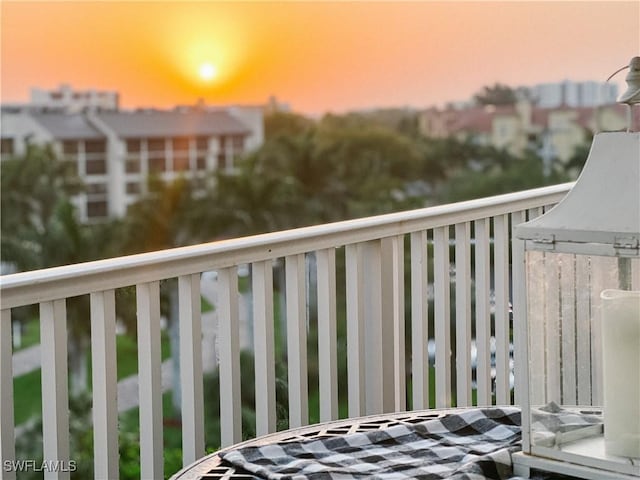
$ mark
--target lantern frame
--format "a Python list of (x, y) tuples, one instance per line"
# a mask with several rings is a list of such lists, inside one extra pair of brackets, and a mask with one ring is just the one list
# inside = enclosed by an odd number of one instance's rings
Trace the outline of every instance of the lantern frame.
[[(584, 437), (562, 444), (558, 432), (548, 445), (542, 442), (539, 428), (532, 426), (553, 407), (540, 407), (540, 400), (532, 401), (536, 376), (549, 376), (549, 371), (539, 372), (539, 366), (533, 358), (534, 353), (533, 340), (540, 341), (535, 320), (537, 305), (529, 306), (536, 294), (534, 290), (536, 282), (535, 259), (540, 258), (554, 269), (553, 262), (576, 265), (578, 261), (587, 263), (594, 269), (603, 258), (602, 264), (612, 265), (618, 277), (603, 287), (640, 290), (640, 132), (610, 132), (596, 134), (584, 169), (574, 187), (560, 203), (544, 214), (528, 222), (516, 226), (513, 243), (514, 259), (514, 322), (514, 328), (517, 362), (516, 380), (518, 400), (522, 408), (522, 451), (513, 456), (514, 468), (518, 475), (528, 476), (531, 468), (590, 479), (640, 479), (640, 456), (629, 458), (610, 455), (604, 451), (604, 436), (592, 428), (589, 439)], [(602, 411), (593, 405), (579, 406), (577, 402), (567, 407), (559, 396), (561, 411), (586, 419)], [(560, 288), (556, 283), (539, 287), (552, 294), (548, 298), (562, 298)], [(602, 362), (601, 353), (595, 343), (588, 347), (595, 353), (594, 362)], [(556, 324), (562, 321), (563, 311), (555, 305)], [(568, 362), (557, 368), (559, 376), (570, 366)], [(580, 286), (575, 286), (579, 276), (574, 271), (574, 291), (580, 293)], [(637, 368), (637, 381), (640, 386), (640, 362)], [(578, 305), (578, 296), (570, 301)], [(640, 353), (640, 335), (636, 349)], [(640, 419), (640, 402), (636, 414)], [(588, 307), (597, 310), (593, 303)]]

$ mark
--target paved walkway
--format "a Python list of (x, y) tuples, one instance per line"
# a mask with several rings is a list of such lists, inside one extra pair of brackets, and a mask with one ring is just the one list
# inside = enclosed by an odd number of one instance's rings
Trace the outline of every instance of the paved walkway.
[[(218, 364), (217, 344), (217, 330), (218, 322), (216, 309), (202, 314), (202, 336), (203, 372), (212, 372)], [(19, 351), (13, 354), (13, 374), (14, 378), (41, 368), (41, 357), (40, 344)], [(138, 390), (138, 375), (132, 375), (118, 382), (118, 411), (123, 412), (139, 405)], [(214, 307), (217, 303), (217, 281), (214, 276), (204, 275), (201, 284), (201, 295)], [(241, 327), (241, 348), (246, 347), (250, 341), (247, 328), (242, 327), (247, 324), (248, 311), (246, 298), (242, 297), (239, 306), (239, 312)], [(161, 365), (161, 381), (163, 394), (172, 389), (172, 367), (171, 360), (167, 359)]]

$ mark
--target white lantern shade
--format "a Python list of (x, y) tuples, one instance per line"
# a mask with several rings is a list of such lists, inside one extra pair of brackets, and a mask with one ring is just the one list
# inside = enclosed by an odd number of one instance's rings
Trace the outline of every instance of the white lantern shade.
[(548, 250), (553, 243), (553, 251), (614, 256), (638, 256), (640, 244), (640, 133), (609, 132), (596, 134), (584, 169), (574, 187), (558, 205), (541, 217), (516, 227), (516, 237), (539, 244), (538, 246), (528, 244), (527, 248)]

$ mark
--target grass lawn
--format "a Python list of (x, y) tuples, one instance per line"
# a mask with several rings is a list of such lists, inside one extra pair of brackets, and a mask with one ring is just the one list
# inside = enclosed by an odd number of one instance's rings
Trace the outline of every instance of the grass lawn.
[(40, 343), (40, 327), (38, 318), (34, 318), (24, 323), (23, 324), (22, 329), (21, 344), (19, 348), (13, 349), (16, 351), (24, 349)]
[[(34, 416), (40, 416), (42, 411), (41, 398), (41, 370), (39, 369), (14, 379), (14, 412), (15, 424), (19, 425)], [(134, 339), (125, 335), (117, 335), (116, 340), (117, 360), (117, 375), (118, 381), (137, 372), (138, 368), (137, 359), (137, 347)], [(161, 346), (161, 355), (163, 360), (170, 357), (170, 342), (167, 334), (162, 331)], [(89, 362), (89, 380), (91, 377), (91, 358), (89, 352), (87, 361)]]

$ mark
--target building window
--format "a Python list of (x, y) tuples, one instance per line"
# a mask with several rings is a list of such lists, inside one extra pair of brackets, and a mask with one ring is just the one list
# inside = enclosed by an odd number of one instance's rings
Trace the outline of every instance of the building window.
[(197, 170), (206, 170), (207, 168), (206, 156), (202, 155), (198, 155), (196, 159), (196, 166)]
[(88, 183), (87, 186), (87, 194), (92, 195), (98, 194), (103, 195), (107, 193), (107, 187), (105, 183)]
[(126, 148), (128, 153), (139, 153), (141, 150), (141, 140), (139, 139), (130, 139), (126, 141)]
[(220, 136), (219, 141), (219, 147), (220, 151), (224, 151), (226, 146), (226, 137), (224, 136)]
[(99, 175), (106, 174), (107, 172), (106, 160), (103, 158), (99, 158), (101, 159), (96, 159), (86, 160), (86, 174), (91, 175)]
[(126, 173), (139, 173), (140, 169), (141, 161), (139, 157), (135, 157), (131, 158), (128, 158), (125, 165)]
[(148, 139), (147, 142), (147, 150), (150, 152), (164, 153), (165, 151), (165, 140), (162, 138), (155, 138), (153, 139)]
[(179, 155), (174, 156), (173, 161), (173, 167), (174, 171), (185, 171), (189, 170), (189, 157), (183, 154)]
[(151, 158), (148, 160), (149, 164), (149, 172), (152, 173), (164, 172), (166, 169), (165, 160), (164, 156), (159, 158)]
[(196, 140), (196, 149), (199, 151), (207, 151), (208, 149), (208, 138), (206, 137), (197, 137)]
[(89, 141), (85, 141), (85, 153), (106, 153), (106, 141), (102, 140), (91, 140)]
[(126, 185), (126, 193), (129, 194), (134, 194), (132, 195), (138, 194), (141, 192), (140, 183), (138, 182), (128, 182)]
[(172, 139), (172, 145), (174, 154), (175, 153), (181, 152), (181, 153), (190, 151), (189, 150), (189, 138), (185, 137), (177, 137)]
[(107, 216), (108, 212), (108, 205), (106, 200), (87, 200), (87, 218), (102, 218)]

